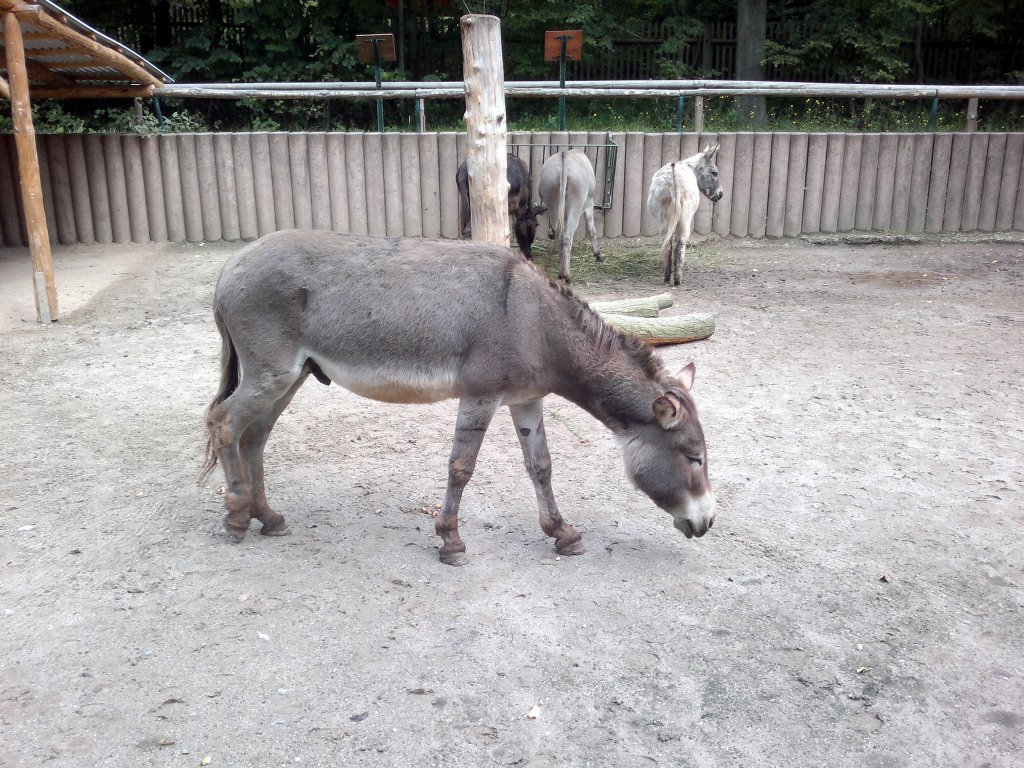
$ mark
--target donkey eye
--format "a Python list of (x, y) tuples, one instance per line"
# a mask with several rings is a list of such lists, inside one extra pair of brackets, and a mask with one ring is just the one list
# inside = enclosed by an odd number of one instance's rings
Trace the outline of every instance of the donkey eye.
[(687, 459), (692, 465), (701, 466), (703, 465), (703, 461), (701, 457), (697, 456), (686, 456)]

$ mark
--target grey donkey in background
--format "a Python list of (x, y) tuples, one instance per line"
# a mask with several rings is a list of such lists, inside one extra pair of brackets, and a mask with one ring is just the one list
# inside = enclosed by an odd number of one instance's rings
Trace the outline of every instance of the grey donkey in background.
[(721, 144), (717, 143), (707, 146), (704, 151), (682, 160), (664, 165), (653, 175), (647, 198), (647, 208), (659, 223), (664, 239), (661, 249), (661, 256), (665, 283), (671, 280), (675, 286), (680, 285), (687, 241), (691, 235), (693, 219), (699, 203), (699, 195), (703, 194), (714, 203), (722, 199), (723, 192), (714, 158)]
[(551, 155), (542, 166), (538, 182), (540, 197), (548, 212), (549, 236), (557, 241), (559, 249), (559, 266), (558, 277), (567, 283), (571, 283), (570, 258), (573, 238), (582, 216), (585, 222), (587, 236), (590, 240), (594, 257), (599, 262), (604, 261), (597, 242), (594, 218), (594, 197), (596, 185), (596, 177), (590, 160), (582, 150), (575, 149)]

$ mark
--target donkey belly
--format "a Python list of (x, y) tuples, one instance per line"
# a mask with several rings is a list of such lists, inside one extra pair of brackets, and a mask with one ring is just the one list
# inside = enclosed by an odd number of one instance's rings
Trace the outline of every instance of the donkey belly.
[(307, 359), (312, 359), (333, 382), (356, 394), (375, 400), (394, 403), (430, 403), (461, 396), (457, 366), (453, 363), (429, 366), (403, 361), (370, 363), (357, 361), (340, 360), (315, 352), (308, 352), (302, 356), (301, 364)]

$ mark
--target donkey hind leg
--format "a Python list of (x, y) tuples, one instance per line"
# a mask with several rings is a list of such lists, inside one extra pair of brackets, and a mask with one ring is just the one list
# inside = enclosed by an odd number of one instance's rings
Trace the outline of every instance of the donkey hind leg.
[(681, 283), (682, 271), (685, 261), (685, 255), (687, 242), (691, 232), (691, 227), (683, 221), (676, 230), (676, 238), (674, 242), (674, 285), (678, 286)]
[(664, 281), (667, 285), (671, 282), (673, 271), (673, 263), (676, 244), (676, 239), (674, 234), (667, 250), (664, 246), (661, 253), (662, 259), (662, 265)]
[(568, 283), (572, 283), (570, 264), (572, 244), (575, 233), (578, 226), (580, 213), (571, 209), (567, 213), (564, 227), (559, 244), (559, 252), (560, 256), (558, 277)]
[(252, 515), (262, 522), (261, 534), (279, 536), (289, 534), (284, 516), (272, 510), (267, 500), (265, 491), (263, 455), (265, 446), (270, 433), (278, 419), (309, 375), (305, 370), (287, 392), (276, 401), (270, 409), (253, 421), (243, 435), (239, 445), (250, 485), (252, 500)]
[(465, 397), (460, 400), (452, 451), (449, 462), (449, 474), (446, 494), (442, 510), (435, 524), (435, 531), (443, 539), (439, 554), (442, 562), (456, 566), (466, 564), (465, 546), (458, 531), (458, 513), (463, 491), (473, 473), (478, 453), (488, 427), (498, 407), (500, 400), (496, 398), (477, 398)]
[(601, 262), (604, 260), (597, 241), (596, 230), (594, 219), (593, 203), (587, 205), (584, 212), (585, 220), (586, 232), (591, 244), (594, 257), (596, 261)]
[(253, 515), (253, 490), (241, 446), (246, 430), (273, 408), (278, 399), (287, 392), (296, 381), (296, 374), (291, 372), (277, 375), (265, 374), (261, 376), (251, 374), (247, 377), (243, 365), (243, 377), (237, 389), (227, 398), (212, 409), (207, 420), (214, 449), (222, 465), (225, 476), (225, 505), (228, 511), (224, 519), (225, 529), (238, 541), (244, 539)]
[(551, 460), (546, 441), (546, 435), (543, 420), (543, 399), (529, 404), (510, 406), (510, 410), (524, 456), (525, 463), (536, 492), (541, 529), (549, 536), (555, 539), (556, 550), (561, 554), (570, 555), (582, 554), (585, 550), (580, 534), (563, 519), (557, 508), (551, 485)]
[(687, 242), (686, 238), (682, 236), (678, 238), (678, 244), (675, 249), (674, 264), (674, 273), (673, 280), (675, 287), (681, 284), (682, 271), (685, 261), (686, 244)]

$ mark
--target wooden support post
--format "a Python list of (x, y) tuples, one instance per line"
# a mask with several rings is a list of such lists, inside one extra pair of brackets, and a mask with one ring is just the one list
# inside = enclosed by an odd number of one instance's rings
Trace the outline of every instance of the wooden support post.
[(702, 134), (704, 131), (704, 100), (703, 96), (696, 96), (694, 99), (694, 118), (693, 131), (698, 134)]
[(978, 114), (979, 98), (970, 98), (968, 102), (966, 128), (966, 132), (973, 132), (977, 131), (978, 121)]
[(28, 79), (22, 33), (19, 21), (14, 13), (7, 12), (3, 14), (3, 30), (7, 59), (12, 113), (21, 184), (21, 192), (34, 271), (34, 287), (37, 321), (44, 323), (58, 320), (58, 307), (50, 244), (44, 207), (34, 127), (32, 121)]
[(468, 136), (467, 162), (473, 240), (508, 247), (509, 237), (507, 163), (507, 129), (505, 108), (503, 63), (499, 19), (494, 16), (472, 14), (461, 17), (461, 25), (467, 110), (465, 115)]

